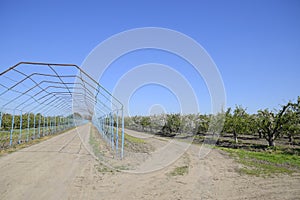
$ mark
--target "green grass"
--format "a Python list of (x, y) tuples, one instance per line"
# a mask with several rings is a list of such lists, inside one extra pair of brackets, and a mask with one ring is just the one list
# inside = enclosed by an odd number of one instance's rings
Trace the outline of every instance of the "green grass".
[[(12, 153), (19, 150), (33, 145), (49, 139), (60, 134), (62, 134), (66, 132), (75, 128), (77, 127), (73, 127), (71, 128), (70, 128), (60, 132), (58, 132), (54, 134), (47, 135), (43, 137), (37, 138), (33, 140), (28, 140), (30, 141), (20, 144), (15, 144), (7, 148), (3, 149), (0, 150), (0, 156), (1, 156)], [(8, 141), (4, 141), (5, 142), (9, 143), (9, 138)], [(3, 140), (1, 141), (0, 139), (0, 142), (4, 142), (3, 141)], [(13, 136), (13, 139), (15, 139), (18, 137), (14, 138)]]
[[(27, 138), (27, 135), (29, 140), (31, 139), (31, 137), (35, 136), (35, 138), (37, 138), (39, 134), (39, 129), (37, 128), (30, 128), (28, 133), (28, 129), (27, 128), (23, 128), (21, 132), (21, 138), (20, 135), (20, 129), (14, 129), (12, 133), (12, 137), (13, 141), (24, 140), (28, 139)], [(51, 133), (50, 131), (50, 127), (46, 128), (42, 127), (40, 129), (40, 137), (44, 136), (42, 135), (56, 134), (64, 130), (62, 126), (58, 127), (58, 125), (55, 130), (58, 132), (56, 132)], [(1, 144), (4, 143), (9, 143), (10, 139), (10, 130), (1, 130), (0, 133), (0, 138)], [(54, 129), (51, 130), (54, 131)]]
[(243, 167), (240, 172), (251, 175), (262, 176), (266, 175), (267, 176), (274, 174), (283, 173), (289, 174), (300, 171), (300, 157), (297, 155), (291, 155), (280, 152), (273, 151), (269, 152), (257, 152), (238, 149), (222, 148), (218, 148), (230, 153), (230, 155), (237, 159), (237, 161), (243, 165)]
[(103, 155), (101, 151), (100, 150), (100, 145), (98, 140), (97, 142), (97, 140), (94, 134), (96, 134), (92, 131), (94, 131), (92, 127), (90, 130), (90, 133), (89, 142), (91, 146), (96, 157), (101, 158), (102, 158)]
[(130, 166), (125, 165), (121, 165), (119, 166), (115, 166), (115, 169), (120, 170), (129, 170), (130, 168)]
[(146, 143), (144, 139), (143, 141), (143, 139), (132, 136), (125, 133), (124, 138), (125, 136), (125, 140), (129, 141), (129, 142), (138, 144), (142, 144)]
[[(146, 141), (140, 138), (135, 137), (130, 135), (125, 132), (124, 133), (124, 137), (125, 141), (126, 141), (137, 144), (142, 144), (146, 143)], [(118, 132), (119, 138), (123, 137), (122, 136), (121, 131)], [(116, 128), (114, 128), (114, 131), (116, 131)]]
[(182, 176), (186, 174), (188, 174), (189, 168), (186, 164), (185, 166), (176, 167), (176, 168), (168, 174), (171, 176)]
[[(144, 139), (138, 138), (130, 135), (125, 132), (124, 133), (125, 146), (127, 146), (126, 141), (131, 142), (129, 143), (140, 144), (145, 144), (146, 142)], [(122, 136), (122, 134), (120, 130), (118, 133), (119, 138), (123, 137)], [(114, 128), (114, 131), (116, 131), (116, 128)]]
[(104, 173), (102, 174), (107, 173), (114, 173), (114, 170), (105, 166), (100, 163), (96, 166), (96, 168), (98, 171), (99, 172)]

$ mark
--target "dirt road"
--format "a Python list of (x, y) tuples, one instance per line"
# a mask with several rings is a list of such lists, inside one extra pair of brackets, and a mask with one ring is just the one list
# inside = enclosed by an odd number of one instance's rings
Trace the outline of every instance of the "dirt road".
[[(73, 130), (38, 144), (0, 158), (0, 199), (96, 199), (300, 199), (300, 176), (296, 174), (292, 176), (282, 175), (271, 178), (254, 177), (240, 174), (236, 171), (240, 166), (224, 152), (217, 150), (213, 150), (203, 159), (198, 158), (199, 147), (192, 145), (176, 159), (179, 152), (186, 148), (185, 144), (152, 137), (148, 138), (145, 135), (129, 131), (129, 133), (138, 137), (142, 137), (154, 147), (153, 153), (148, 153), (144, 160), (134, 171), (121, 172), (111, 171), (104, 167), (92, 157), (83, 145), (88, 145), (90, 129), (90, 124), (78, 128), (78, 132)], [(130, 161), (131, 157), (128, 152), (127, 157), (119, 163)], [(164, 166), (152, 172), (148, 170), (158, 166)], [(170, 151), (164, 154), (161, 148), (166, 148)], [(176, 162), (164, 161), (171, 158)], [(160, 165), (161, 162), (169, 165)]]

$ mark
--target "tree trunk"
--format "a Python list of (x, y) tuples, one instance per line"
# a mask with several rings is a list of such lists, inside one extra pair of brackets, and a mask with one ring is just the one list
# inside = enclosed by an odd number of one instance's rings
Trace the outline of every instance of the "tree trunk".
[(238, 140), (236, 132), (234, 130), (233, 134), (235, 143), (238, 143)]
[(268, 140), (269, 146), (273, 147), (274, 145), (275, 147), (275, 142), (273, 138), (271, 138)]
[(262, 137), (262, 132), (261, 131), (257, 132), (259, 133), (259, 139), (263, 138)]
[(290, 132), (288, 135), (290, 145), (291, 144), (293, 143), (293, 136)]

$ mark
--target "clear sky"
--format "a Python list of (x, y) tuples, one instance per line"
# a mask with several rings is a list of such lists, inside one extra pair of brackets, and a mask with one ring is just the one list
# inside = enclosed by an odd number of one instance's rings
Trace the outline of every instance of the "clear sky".
[[(205, 48), (217, 66), (222, 77), (226, 91), (227, 101), (227, 107), (242, 105), (247, 108), (250, 113), (263, 108), (278, 108), (279, 104), (283, 104), (290, 100), (295, 100), (300, 93), (300, 0), (256, 0), (218, 1), (212, 0), (200, 1), (164, 1), (160, 0), (142, 1), (67, 1), (57, 0), (45, 1), (39, 0), (31, 1), (0, 0), (0, 72), (20, 61), (34, 61), (82, 64), (86, 57), (98, 44), (113, 35), (133, 28), (152, 27), (161, 27), (176, 30), (192, 38)], [(192, 70), (184, 68), (188, 64), (174, 56), (167, 53), (155, 50), (148, 50), (127, 55), (117, 60), (107, 72), (101, 83), (112, 92), (114, 85), (126, 71), (145, 63), (160, 63), (168, 65), (175, 69), (191, 82), (199, 100), (201, 112), (210, 112), (210, 100), (203, 81), (199, 83), (193, 79), (202, 79), (194, 75)], [(129, 103), (132, 114), (146, 114), (151, 107), (160, 104), (169, 112), (177, 112), (178, 101), (169, 90), (164, 93), (158, 85), (140, 87), (133, 95)], [(169, 108), (172, 101), (175, 106)], [(123, 66), (122, 70), (116, 66)]]

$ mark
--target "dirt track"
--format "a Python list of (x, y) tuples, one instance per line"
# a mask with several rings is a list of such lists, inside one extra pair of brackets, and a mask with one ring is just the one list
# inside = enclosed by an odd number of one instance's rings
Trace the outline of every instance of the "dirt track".
[[(116, 199), (300, 199), (300, 176), (295, 174), (291, 177), (286, 175), (282, 175), (271, 178), (254, 177), (240, 174), (236, 171), (240, 166), (225, 153), (218, 150), (213, 150), (203, 159), (198, 158), (199, 146), (192, 146), (175, 162), (168, 166), (156, 171), (147, 173), (137, 173), (113, 172), (101, 170), (101, 165), (86, 151), (75, 129), (64, 134), (57, 136), (46, 141), (0, 158), (0, 199)], [(153, 168), (159, 164), (159, 160), (172, 156), (173, 151), (175, 156), (177, 151), (184, 146), (180, 143), (172, 143), (168, 154), (152, 153), (145, 162), (141, 164), (137, 170)], [(89, 124), (78, 128), (84, 141), (88, 144), (90, 129)], [(183, 166), (188, 166), (188, 172), (183, 175), (172, 175), (175, 169)], [(159, 140), (155, 138), (148, 139), (156, 148), (160, 145), (170, 143), (167, 141)], [(144, 136), (140, 133), (130, 132), (139, 138)]]

